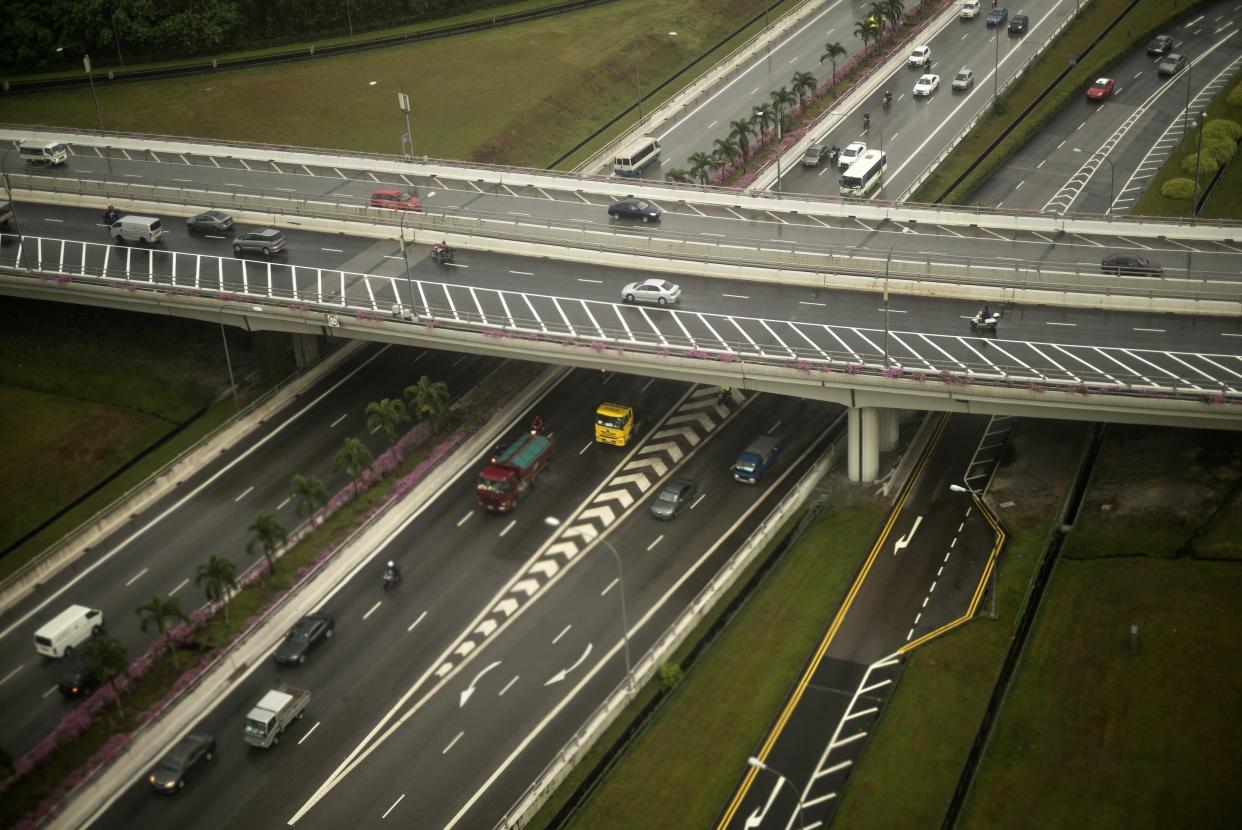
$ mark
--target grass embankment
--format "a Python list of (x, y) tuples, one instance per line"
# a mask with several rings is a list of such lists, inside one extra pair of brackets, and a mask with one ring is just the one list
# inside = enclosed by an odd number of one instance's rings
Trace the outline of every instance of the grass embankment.
[[(574, 817), (570, 827), (600, 830), (642, 827), (646, 830), (710, 826), (729, 796), (748, 755), (761, 740), (867, 554), (889, 505), (834, 477), (827, 507), (792, 550), (769, 572), (761, 586), (699, 658), (646, 728)], [(543, 828), (583, 774), (595, 766), (601, 752), (630, 720), (624, 716), (530, 826)], [(702, 636), (703, 625), (690, 641)]]
[[(923, 202), (935, 200), (984, 153), (1008, 129), (1018, 121), (1024, 111), (1070, 63), (1084, 52), (1104, 29), (1130, 5), (1130, 0), (1093, 0), (1083, 5), (1078, 18), (1025, 72), (1022, 78), (1003, 96), (1004, 114), (990, 113), (958, 144), (954, 152), (916, 192), (912, 200)], [(944, 199), (948, 204), (967, 204), (974, 192), (1072, 99), (1083, 94), (1092, 78), (1108, 74), (1106, 70), (1152, 36), (1165, 28), (1170, 21), (1207, 2), (1203, 0), (1172, 4), (1164, 0), (1140, 0), (1121, 23), (1112, 29), (1042, 102)]]
[[(0, 331), (0, 352), (7, 356), (0, 364), (0, 429), (6, 437), (0, 452), (0, 547), (7, 547), (145, 449), (193, 418), (194, 426), (147, 457), (110, 486), (0, 560), (0, 578), (92, 514), (233, 413), (232, 399), (194, 417), (229, 387), (219, 328), (196, 322), (103, 309), (11, 299), (6, 302), (6, 324)], [(247, 335), (235, 331), (229, 338), (235, 373), (241, 375), (253, 369), (253, 355)]]
[(1013, 436), (1008, 464), (999, 471), (988, 494), (999, 511), (1009, 538), (997, 579), (997, 620), (978, 619), (914, 651), (857, 769), (851, 777), (834, 821), (837, 825), (851, 828), (940, 827), (1004, 660), (1033, 575), (1048, 538), (1055, 526), (1085, 439), (1085, 425), (1061, 422), (1022, 420)]
[[(96, 85), (104, 126), (109, 129), (389, 153), (398, 153), (404, 125), (395, 104), (395, 83), (367, 86), (370, 80), (398, 78), (416, 107), (411, 117), (417, 154), (542, 167), (636, 100), (636, 59), (648, 89), (690, 61), (756, 13), (753, 0), (688, 0), (672, 4), (637, 0), (621, 0), (575, 13), (458, 37), (280, 65), (159, 81)], [(0, 121), (91, 128), (97, 122), (89, 88), (0, 97)]]

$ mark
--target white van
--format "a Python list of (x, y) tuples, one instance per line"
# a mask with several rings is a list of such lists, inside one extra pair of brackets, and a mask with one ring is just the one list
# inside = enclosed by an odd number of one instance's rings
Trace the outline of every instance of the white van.
[(60, 658), (91, 637), (103, 631), (104, 623), (102, 611), (79, 605), (72, 605), (38, 629), (35, 634), (35, 642), (37, 653), (54, 658)]
[(960, 18), (972, 19), (978, 16), (980, 12), (981, 6), (980, 0), (965, 0), (962, 5), (959, 15)]
[(19, 151), (22, 158), (26, 160), (28, 164), (37, 165), (58, 165), (66, 163), (69, 156), (67, 148), (63, 143), (34, 140), (22, 140), (19, 146)]
[(138, 216), (124, 216), (111, 226), (111, 236), (119, 243), (135, 243), (152, 244), (158, 241), (164, 233), (161, 220), (157, 218)]

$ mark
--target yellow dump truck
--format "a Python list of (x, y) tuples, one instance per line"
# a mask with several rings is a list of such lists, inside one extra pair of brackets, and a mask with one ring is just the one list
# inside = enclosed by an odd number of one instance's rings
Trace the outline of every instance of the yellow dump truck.
[(648, 415), (645, 411), (617, 403), (601, 403), (595, 412), (595, 441), (616, 446), (625, 446), (635, 439), (647, 420)]

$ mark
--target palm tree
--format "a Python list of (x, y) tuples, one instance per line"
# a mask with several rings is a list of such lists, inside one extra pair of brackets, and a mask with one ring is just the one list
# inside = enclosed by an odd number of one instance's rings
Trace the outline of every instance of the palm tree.
[(404, 403), (399, 399), (385, 399), (369, 403), (366, 408), (368, 431), (383, 430), (390, 450), (395, 443), (397, 435), (397, 429), (401, 424), (409, 422), (410, 419)]
[(862, 40), (864, 44), (864, 56), (866, 53), (868, 42), (872, 39), (874, 30), (872, 25), (865, 20), (855, 22), (854, 35)]
[(894, 29), (898, 26), (905, 10), (903, 0), (885, 0), (881, 5), (881, 12), (883, 16), (890, 24)]
[(792, 77), (792, 90), (796, 94), (798, 102), (800, 108), (805, 108), (807, 95), (815, 90), (817, 85), (817, 81), (814, 75), (808, 72), (803, 71), (794, 73)]
[(871, 2), (867, 20), (874, 27), (874, 33), (877, 38), (882, 35), (888, 22), (887, 9), (885, 2)]
[(835, 74), (838, 64), (838, 60), (847, 54), (847, 50), (838, 42), (832, 42), (825, 45), (825, 52), (820, 58), (820, 64), (826, 60), (831, 61), (832, 67), (832, 85), (835, 85)]
[(299, 474), (294, 474), (292, 481), (292, 494), (295, 501), (295, 508), (297, 515), (301, 516), (305, 513), (314, 519), (319, 509), (326, 505), (329, 499), (326, 487), (321, 480), (311, 477), (304, 477)]
[[(145, 633), (153, 628), (157, 630), (160, 636), (166, 635), (171, 628), (173, 622), (185, 622), (188, 618), (181, 607), (180, 600), (175, 597), (162, 598), (157, 595), (153, 594), (147, 602), (136, 609), (135, 613), (139, 616), (141, 629)], [(175, 648), (170, 640), (169, 648), (173, 658), (174, 665), (179, 665)]]
[(108, 683), (114, 695), (119, 713), (124, 717), (121, 696), (115, 685), (116, 678), (121, 675), (128, 676), (129, 657), (123, 643), (117, 638), (110, 636), (94, 637), (86, 643), (83, 650), (92, 672), (100, 681)]
[(774, 127), (776, 123), (776, 113), (772, 107), (767, 104), (752, 106), (752, 120), (758, 127), (759, 135)]
[(355, 497), (360, 491), (360, 482), (363, 473), (372, 461), (372, 455), (369, 449), (356, 438), (351, 437), (346, 439), (342, 448), (334, 457), (332, 463), (332, 470), (344, 470), (354, 484), (354, 493)]
[(664, 172), (665, 180), (677, 183), (693, 183), (693, 177), (690, 171), (679, 168), (672, 168)]
[(731, 122), (729, 126), (731, 130), (730, 137), (739, 149), (744, 162), (747, 159), (749, 150), (749, 137), (754, 134), (755, 127), (751, 119), (743, 118)]
[(781, 124), (781, 125), (787, 129), (788, 123), (786, 116), (786, 109), (797, 101), (797, 97), (787, 87), (782, 87), (769, 93)]
[(711, 170), (713, 169), (713, 161), (710, 155), (701, 151), (695, 153), (686, 160), (690, 167), (690, 174), (699, 181), (700, 184), (705, 185), (708, 183)]
[[(259, 512), (247, 530), (250, 535), (246, 548), (248, 554), (253, 555), (256, 549), (261, 550), (267, 562), (269, 576), (274, 573), (275, 563), (273, 556), (277, 549), (286, 542), (288, 535), (287, 531), (274, 515), (266, 512)], [(347, 439), (347, 441), (356, 441), (356, 439)]]
[(739, 155), (739, 149), (735, 141), (729, 135), (724, 138), (719, 138), (714, 140), (714, 154), (717, 158), (732, 162)]
[(415, 384), (405, 388), (404, 395), (411, 409), (420, 420), (429, 421), (434, 429), (440, 430), (446, 422), (449, 414), (449, 393), (447, 384), (442, 381), (433, 381), (427, 376), (423, 374)]
[(228, 621), (229, 608), (227, 603), (223, 603), (230, 591), (237, 590), (236, 564), (229, 558), (212, 555), (207, 562), (198, 564), (194, 581), (196, 586), (202, 588), (208, 601), (223, 604), (226, 622)]

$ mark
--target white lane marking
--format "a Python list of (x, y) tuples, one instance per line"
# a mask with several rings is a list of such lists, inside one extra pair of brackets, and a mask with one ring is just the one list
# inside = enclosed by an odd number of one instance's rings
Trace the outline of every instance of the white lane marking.
[(578, 453), (578, 455), (582, 455), (584, 453), (593, 446), (597, 442), (591, 441), (584, 445), (582, 449)]
[(389, 808), (382, 814), (381, 818), (386, 819), (389, 815), (399, 804), (405, 797), (404, 793), (399, 796)]
[(1073, 323), (1057, 322), (1048, 321), (1044, 324), (1051, 326), (1071, 327), (1075, 327), (1078, 325)]
[(598, 284), (602, 284), (603, 281), (601, 280), (578, 277), (577, 281), (585, 283)]
[(474, 513), (472, 509), (460, 519), (456, 524), (457, 527), (461, 527)]
[(705, 492), (700, 494), (696, 500), (691, 504), (689, 509), (693, 510), (705, 497), (706, 493)]
[(516, 683), (520, 676), (515, 675), (499, 692), (498, 696), (502, 696)]
[(320, 722), (316, 722), (296, 744), (300, 745), (305, 742), (318, 727), (320, 724)]
[(751, 299), (746, 295), (741, 295), (725, 293), (721, 293), (723, 297), (745, 300)]
[(442, 751), (442, 755), (447, 754), (452, 748), (463, 736), (465, 732), (459, 732), (453, 739)]
[(649, 552), (654, 548), (661, 542), (663, 538), (663, 534), (659, 536), (647, 546), (646, 551)]
[(416, 620), (407, 627), (407, 632), (411, 631), (427, 616), (427, 612), (423, 611)]
[(344, 420), (348, 417), (348, 414), (343, 414), (338, 418), (330, 424), (330, 428), (333, 428), (340, 424)]
[(187, 577), (173, 589), (169, 593), (170, 596), (175, 595), (180, 589), (184, 587), (189, 583), (189, 579)]
[(321, 247), (321, 250), (325, 252), (344, 253), (342, 249), (329, 248), (325, 247)]
[(22, 670), (25, 664), (20, 664), (2, 679), (0, 679), (0, 685), (2, 685)]
[(563, 637), (567, 633), (572, 629), (572, 625), (566, 625), (558, 635), (552, 640), (552, 644), (558, 643)]
[(526, 276), (533, 276), (533, 272), (529, 272), (513, 270), (508, 271), (510, 274)]
[(58, 686), (54, 685), (44, 692), (41, 696), (42, 699), (46, 699), (50, 695), (58, 690)]
[(129, 587), (148, 572), (149, 568), (144, 568), (124, 584), (127, 587)]
[(1134, 327), (1133, 330), (1139, 332), (1163, 333), (1167, 330), (1162, 329), (1152, 328)]
[(253, 484), (234, 499), (235, 504), (239, 502), (248, 495), (255, 489)]
[(799, 301), (799, 305), (805, 305), (821, 307), (826, 307), (826, 303), (810, 301)]
[(50, 218), (44, 217), (44, 221), (55, 223), (63, 223), (63, 219), (54, 218)]
[(500, 532), (498, 535), (503, 538), (516, 524), (516, 519), (512, 519)]
[(374, 611), (378, 609), (382, 603), (382, 601), (376, 601), (372, 607), (363, 615), (362, 619), (365, 620), (369, 618)]
[(277, 505), (277, 511), (282, 510), (291, 502), (292, 498), (291, 496), (287, 497), (281, 502)]
[[(614, 578), (600, 593), (601, 597), (606, 595), (614, 586), (618, 584), (618, 578)], [(4, 681), (0, 681), (1, 684)]]

